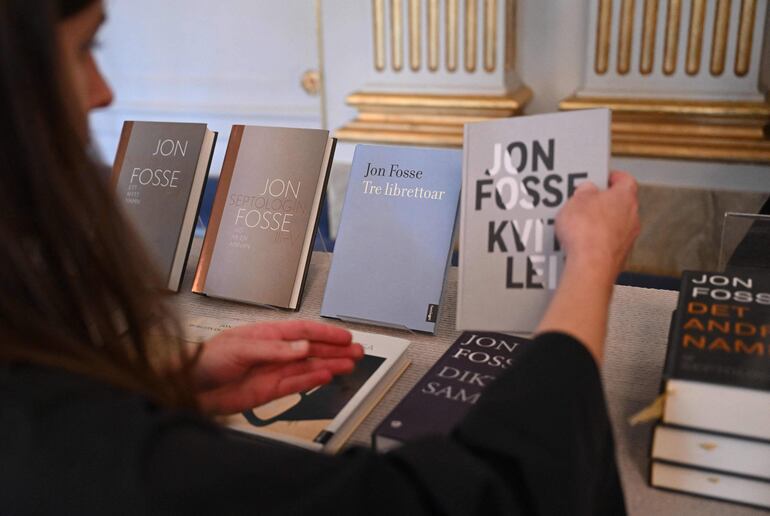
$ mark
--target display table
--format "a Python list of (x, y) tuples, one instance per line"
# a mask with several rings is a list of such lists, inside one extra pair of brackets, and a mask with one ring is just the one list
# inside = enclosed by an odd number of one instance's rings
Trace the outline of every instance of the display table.
[[(734, 515), (767, 514), (759, 510), (650, 488), (647, 483), (651, 425), (630, 427), (627, 422), (629, 417), (657, 397), (665, 354), (670, 317), (677, 300), (677, 292), (617, 286), (611, 308), (608, 339), (603, 370), (604, 385), (615, 432), (618, 460), (629, 513), (633, 515)], [(380, 327), (333, 322), (351, 328), (405, 338), (412, 342), (408, 352), (412, 364), (353, 435), (351, 443), (369, 447), (371, 433), (379, 423), (460, 334), (454, 328), (457, 285), (457, 269), (453, 267), (449, 272), (436, 335), (417, 334)], [(329, 321), (320, 317), (319, 313), (332, 254), (315, 252), (312, 259), (300, 312), (292, 312), (229, 302), (192, 294), (190, 290), (201, 241), (196, 239), (191, 254), (182, 290), (174, 299), (182, 315), (230, 318), (246, 322), (300, 319)]]

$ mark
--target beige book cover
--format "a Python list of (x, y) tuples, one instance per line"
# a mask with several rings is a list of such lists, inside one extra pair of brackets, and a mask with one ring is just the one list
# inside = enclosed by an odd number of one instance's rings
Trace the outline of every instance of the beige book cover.
[(124, 123), (113, 168), (112, 185), (118, 202), (137, 232), (168, 289), (175, 291), (179, 289), (197, 218), (216, 139), (216, 133), (208, 130), (206, 124), (128, 121)]
[(220, 298), (297, 310), (299, 305), (335, 144), (326, 130), (239, 126), (233, 127), (193, 287), (194, 292)]

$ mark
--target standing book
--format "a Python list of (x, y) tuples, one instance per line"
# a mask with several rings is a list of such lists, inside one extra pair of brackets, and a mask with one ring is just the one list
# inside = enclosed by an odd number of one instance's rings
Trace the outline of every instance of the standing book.
[(174, 291), (179, 290), (193, 236), (217, 135), (203, 124), (128, 121), (124, 123), (113, 168), (111, 183), (118, 202), (138, 234), (168, 289)]
[(453, 150), (357, 145), (355, 152), (333, 257), (321, 310), (321, 316), (431, 333), (435, 331), (447, 269), (450, 260), (460, 192), (461, 174), (461, 152)]
[(447, 435), (469, 410), (479, 401), (488, 385), (514, 363), (521, 351), (531, 344), (529, 340), (504, 334), (464, 332), (380, 424), (372, 436), (373, 446), (377, 451), (387, 451), (408, 442), (430, 435)]
[(295, 310), (299, 308), (336, 143), (326, 130), (260, 127), (236, 125), (232, 130), (193, 286), (193, 292), (231, 300)]
[(458, 330), (533, 332), (539, 322), (558, 283), (564, 264), (564, 254), (555, 235), (554, 219), (559, 210), (582, 182), (591, 181), (601, 188), (607, 186), (610, 149), (610, 110), (596, 109), (507, 119), (466, 124), (464, 139), (463, 190), (461, 203), (458, 301), (456, 325)]

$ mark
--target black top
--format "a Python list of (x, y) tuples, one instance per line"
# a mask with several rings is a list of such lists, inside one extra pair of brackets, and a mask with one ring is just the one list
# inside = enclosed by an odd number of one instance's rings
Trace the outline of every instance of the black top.
[(70, 373), (32, 367), (8, 366), (0, 368), (0, 514), (387, 514), (391, 515), (456, 514), (618, 515), (626, 513), (615, 462), (613, 441), (598, 371), (590, 354), (576, 341), (560, 333), (540, 336), (518, 363), (486, 390), (483, 397), (450, 437), (427, 438), (382, 456), (365, 449), (353, 449), (334, 457), (294, 448), (265, 445), (235, 437), (194, 414), (158, 408), (143, 398)]

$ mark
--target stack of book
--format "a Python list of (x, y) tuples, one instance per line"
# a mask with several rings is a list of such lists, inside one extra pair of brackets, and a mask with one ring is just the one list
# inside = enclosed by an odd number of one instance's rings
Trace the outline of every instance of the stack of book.
[(654, 429), (651, 452), (651, 482), (652, 486), (713, 498), (770, 508), (770, 278), (766, 273), (746, 271), (734, 273), (684, 272), (677, 310), (673, 317), (663, 378), (664, 405), (661, 421)]

